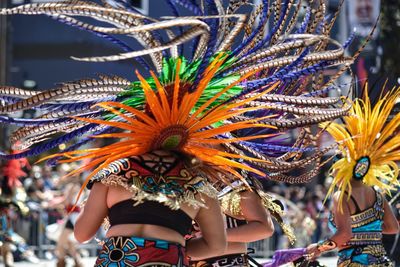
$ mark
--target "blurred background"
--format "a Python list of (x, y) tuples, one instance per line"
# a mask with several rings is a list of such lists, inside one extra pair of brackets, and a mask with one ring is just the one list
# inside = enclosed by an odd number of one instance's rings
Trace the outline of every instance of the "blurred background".
[[(52, 89), (58, 82), (94, 77), (99, 73), (114, 74), (135, 81), (134, 70), (144, 71), (132, 60), (104, 63), (85, 63), (73, 61), (70, 57), (104, 55), (116, 52), (116, 48), (95, 36), (56, 22), (45, 16), (0, 16), (0, 84), (30, 89)], [(1, 205), (2, 225), (6, 221), (14, 231), (10, 235), (15, 261), (20, 261), (20, 266), (29, 266), (28, 262), (37, 263), (55, 258), (56, 240), (72, 199), (76, 192), (70, 185), (82, 183), (82, 177), (75, 177), (73, 181), (60, 179), (66, 173), (77, 166), (63, 164), (55, 168), (36, 165), (32, 161), (21, 168), (25, 174), (20, 178), (22, 186), (14, 194), (14, 207), (6, 210), (7, 187), (4, 177), (7, 164), (2, 161), (3, 168), (0, 174), (2, 207)], [(384, 82), (388, 88), (400, 84), (400, 0), (346, 0), (333, 30), (333, 37), (343, 43), (352, 33), (356, 36), (349, 53), (354, 53), (370, 33), (376, 22), (380, 18), (372, 38), (352, 67), (352, 72), (358, 79), (355, 89), (356, 95), (360, 93), (364, 83), (368, 80), (373, 96), (378, 95)], [(330, 180), (328, 173), (330, 165), (326, 164), (318, 176), (309, 184), (292, 186), (263, 181), (266, 190), (284, 201), (287, 212), (287, 220), (295, 229), (298, 239), (295, 246), (300, 247), (319, 240), (328, 235), (327, 220), (329, 213), (329, 201), (324, 202)], [(254, 256), (265, 258), (271, 256), (274, 250), (289, 247), (288, 241), (276, 226), (276, 232), (272, 238), (251, 244), (255, 251)], [(134, 5), (145, 14), (155, 17), (159, 17), (170, 11), (164, 1), (154, 0), (130, 0)], [(387, 237), (387, 251), (400, 263), (400, 245), (395, 236)], [(97, 240), (79, 246), (79, 253), (84, 257), (95, 257), (98, 247)], [(10, 151), (8, 138), (13, 129), (9, 127), (1, 127), (0, 132), (0, 151)], [(9, 7), (27, 3), (53, 2), (49, 0), (0, 0), (0, 8)], [(329, 13), (333, 15), (337, 10), (340, 0), (330, 0), (326, 2)], [(12, 116), (28, 118), (33, 117), (33, 110)], [(399, 219), (399, 201), (392, 201), (393, 207)], [(328, 144), (329, 138), (320, 138), (321, 146)], [(349, 76), (339, 81), (344, 84), (351, 80)], [(98, 239), (104, 237), (104, 232), (99, 228)], [(393, 113), (398, 113), (400, 109), (400, 100)], [(334, 260), (328, 260), (329, 264), (334, 264)], [(397, 192), (392, 192), (395, 198)], [(2, 229), (3, 236), (6, 229)]]

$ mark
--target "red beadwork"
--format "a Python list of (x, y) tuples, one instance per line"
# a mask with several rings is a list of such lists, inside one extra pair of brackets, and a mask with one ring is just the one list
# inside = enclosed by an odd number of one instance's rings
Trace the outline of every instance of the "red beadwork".
[(157, 138), (154, 139), (153, 146), (153, 150), (161, 149), (168, 150), (174, 150), (178, 149), (183, 146), (186, 142), (188, 138), (187, 128), (182, 125), (172, 125), (162, 130)]

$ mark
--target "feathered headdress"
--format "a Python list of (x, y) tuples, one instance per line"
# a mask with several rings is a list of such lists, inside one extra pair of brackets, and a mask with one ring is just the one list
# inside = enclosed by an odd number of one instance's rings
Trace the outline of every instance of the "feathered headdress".
[[(138, 74), (139, 81), (131, 82), (119, 77), (101, 75), (98, 79), (87, 79), (64, 83), (55, 89), (44, 91), (31, 91), (13, 87), (0, 87), (0, 97), (7, 105), (0, 107), (1, 114), (32, 108), (42, 111), (42, 115), (31, 120), (0, 117), (1, 122), (23, 126), (11, 135), (11, 143), (21, 139), (24, 152), (14, 155), (0, 155), (6, 159), (37, 155), (61, 144), (72, 142), (64, 151), (49, 160), (54, 163), (63, 155), (70, 161), (91, 158), (92, 162), (78, 171), (101, 168), (112, 160), (139, 154), (154, 149), (174, 149), (198, 157), (232, 176), (239, 177), (238, 168), (262, 176), (267, 172), (271, 179), (293, 183), (306, 182), (318, 172), (321, 157), (326, 150), (319, 151), (307, 126), (333, 120), (347, 113), (349, 106), (342, 103), (340, 97), (326, 97), (326, 93), (337, 88), (333, 82), (347, 70), (354, 58), (345, 56), (344, 51), (353, 38), (342, 45), (328, 36), (337, 16), (337, 12), (331, 20), (327, 19), (324, 1), (309, 1), (301, 18), (302, 1), (285, 0), (263, 1), (255, 6), (245, 1), (230, 1), (226, 7), (221, 1), (211, 0), (202, 1), (166, 0), (174, 16), (157, 19), (142, 14), (122, 0), (107, 0), (101, 5), (92, 1), (75, 0), (53, 3), (30, 4), (0, 10), (0, 15), (24, 14), (29, 15), (43, 14), (60, 22), (89, 32), (111, 42), (122, 50), (120, 54), (73, 59), (96, 62), (122, 60), (133, 58), (151, 74), (147, 79)], [(94, 138), (119, 137), (122, 141), (105, 147), (82, 151), (77, 149)], [(301, 130), (294, 141), (282, 140), (276, 133), (297, 127)], [(119, 39), (118, 34), (133, 39), (142, 45), (144, 49), (133, 49), (130, 44)], [(292, 169), (308, 170), (296, 178), (287, 175)], [(254, 8), (248, 16), (238, 13), (239, 9), (246, 6)], [(324, 79), (323, 72), (327, 67), (336, 70), (329, 79)], [(90, 17), (99, 24), (83, 21), (79, 17)], [(182, 53), (182, 47), (186, 42), (191, 52)], [(191, 16), (180, 16), (181, 9)], [(310, 156), (302, 153), (315, 152)], [(216, 149), (221, 144), (225, 149)], [(121, 129), (128, 132), (115, 132)]]
[(361, 180), (366, 184), (370, 186), (377, 186), (388, 193), (395, 186), (400, 185), (397, 179), (399, 174), (399, 168), (395, 161), (400, 160), (400, 134), (393, 134), (400, 129), (400, 113), (395, 114), (392, 119), (389, 116), (400, 96), (400, 88), (396, 88), (380, 97), (374, 107), (372, 107), (366, 85), (363, 99), (355, 99), (349, 115), (343, 118), (344, 124), (336, 123), (322, 124), (333, 138), (338, 142), (339, 148), (343, 157), (334, 163), (331, 169), (334, 175), (334, 179), (328, 191), (328, 196), (332, 194), (336, 186), (342, 193), (339, 199), (340, 204), (343, 200), (344, 192), (349, 192), (348, 196), (351, 196), (351, 179)]

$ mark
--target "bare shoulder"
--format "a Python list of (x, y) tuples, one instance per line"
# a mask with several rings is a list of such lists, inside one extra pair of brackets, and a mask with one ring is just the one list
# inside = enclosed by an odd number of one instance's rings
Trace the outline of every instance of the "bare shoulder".
[(342, 215), (345, 210), (346, 213), (349, 212), (349, 203), (347, 200), (350, 196), (347, 192), (341, 191), (336, 191), (333, 195), (333, 204), (335, 214), (339, 210)]
[(199, 192), (195, 194), (195, 199), (200, 202), (203, 202), (207, 207), (207, 203), (219, 203), (218, 198), (216, 196), (214, 197), (208, 195), (205, 193)]
[(342, 191), (339, 190), (335, 192), (332, 197), (334, 202), (334, 203), (338, 203), (341, 195), (342, 195)]
[(243, 209), (243, 206), (255, 205), (259, 206), (262, 205), (262, 202), (260, 197), (255, 191), (248, 190), (240, 192), (241, 200), (241, 205)]
[(100, 182), (96, 182), (98, 183), (94, 183), (92, 188), (91, 191), (92, 192), (97, 192), (108, 191), (108, 186), (105, 185)]
[(240, 193), (241, 197), (254, 199), (258, 199), (260, 198), (256, 192), (251, 190), (245, 190), (241, 192)]
[(94, 201), (105, 200), (107, 199), (108, 187), (100, 183), (95, 183), (91, 189), (90, 192), (89, 197), (88, 201), (89, 200), (93, 199)]

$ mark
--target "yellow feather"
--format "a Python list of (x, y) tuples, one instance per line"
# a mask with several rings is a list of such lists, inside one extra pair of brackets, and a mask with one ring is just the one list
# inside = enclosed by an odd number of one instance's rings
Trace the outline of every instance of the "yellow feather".
[(400, 127), (400, 114), (396, 114), (389, 123), (388, 120), (389, 116), (400, 95), (400, 87), (380, 97), (373, 109), (371, 105), (367, 87), (364, 89), (364, 99), (356, 99), (353, 103), (349, 116), (343, 118), (344, 124), (332, 123), (322, 123), (319, 125), (325, 129), (338, 143), (344, 157), (335, 163), (331, 169), (336, 174), (332, 183), (328, 191), (327, 197), (334, 193), (336, 187), (340, 192), (339, 203), (340, 207), (343, 200), (344, 192), (351, 192), (351, 186), (350, 182), (353, 176), (353, 169), (357, 161), (364, 156), (368, 156), (371, 162), (369, 170), (363, 179), (364, 183), (370, 186), (377, 186), (388, 193), (396, 186), (400, 185), (397, 179), (399, 172), (399, 168), (395, 161), (400, 160), (400, 136), (393, 136), (394, 131)]

